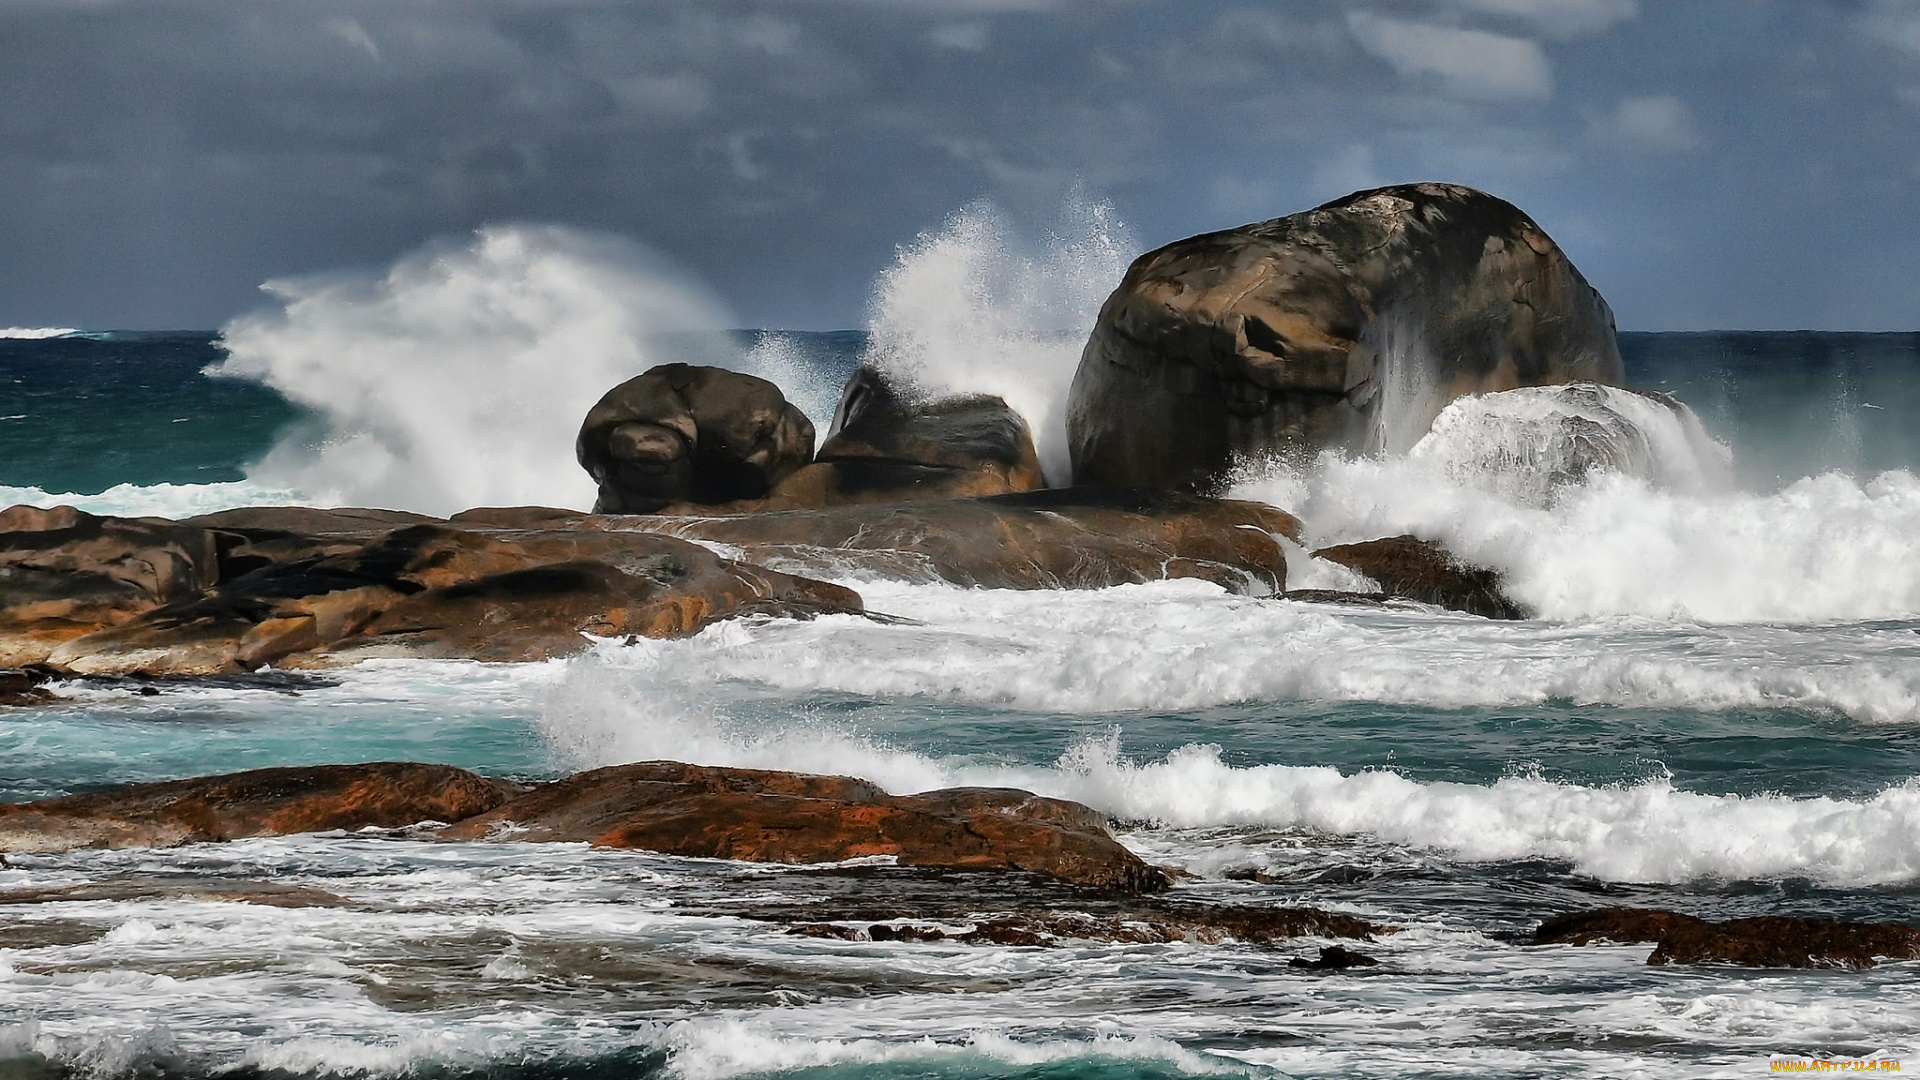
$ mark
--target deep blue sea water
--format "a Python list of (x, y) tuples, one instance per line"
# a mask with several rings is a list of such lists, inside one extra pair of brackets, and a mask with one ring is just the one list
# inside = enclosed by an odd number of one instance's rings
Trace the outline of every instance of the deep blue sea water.
[[(1011, 784), (1088, 802), (1149, 859), (1192, 871), (1182, 896), (1345, 909), (1404, 929), (1364, 947), (1382, 966), (1344, 975), (1288, 969), (1299, 949), (1088, 944), (1052, 950), (797, 939), (751, 917), (754, 904), (923, 887), (918, 876), (767, 869), (560, 845), (437, 845), (386, 836), (296, 837), (184, 849), (12, 857), (0, 870), (0, 1076), (838, 1077), (1507, 1076), (1753, 1076), (1772, 1054), (1888, 1055), (1920, 1068), (1920, 993), (1911, 961), (1860, 973), (1647, 967), (1647, 947), (1537, 948), (1520, 943), (1541, 918), (1580, 907), (1643, 903), (1718, 917), (1791, 914), (1920, 921), (1920, 396), (1920, 335), (1623, 334), (1631, 382), (1690, 405), (1706, 443), (1678, 426), (1654, 432), (1645, 474), (1597, 472), (1542, 494), (1500, 471), (1520, 453), (1548, 454), (1564, 407), (1535, 397), (1460, 406), (1408, 459), (1325, 462), (1251, 477), (1236, 491), (1300, 513), (1314, 544), (1416, 531), (1502, 572), (1541, 618), (1504, 624), (1412, 606), (1348, 608), (1231, 595), (1199, 582), (1168, 582), (1087, 593), (1012, 593), (880, 580), (851, 565), (842, 578), (899, 625), (844, 618), (725, 625), (683, 642), (645, 642), (546, 665), (374, 662), (296, 687), (70, 685), (53, 705), (0, 712), (0, 800), (263, 765), (404, 758), (527, 778), (651, 757), (858, 774), (899, 792), (966, 783)], [(299, 484), (348, 477), (354, 393), (302, 390), (289, 364), (270, 379), (205, 376), (222, 355), (210, 334), (111, 334), (0, 343), (0, 496), (131, 513), (177, 513), (306, 494)], [(867, 336), (752, 333), (719, 341), (655, 343), (648, 362), (729, 351), (819, 410), (867, 345)], [(259, 881), (325, 890), (337, 903), (276, 908), (232, 898)], [(469, 429), (422, 422), (390, 436), (390, 459), (443, 466), (426, 437)], [(1293, 585), (1340, 587), (1340, 571), (1296, 552)], [(421, 409), (473, 411), (455, 386)]]

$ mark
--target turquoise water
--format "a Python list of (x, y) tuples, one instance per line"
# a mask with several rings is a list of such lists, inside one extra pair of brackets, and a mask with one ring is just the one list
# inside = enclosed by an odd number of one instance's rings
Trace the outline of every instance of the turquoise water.
[[(309, 677), (195, 684), (69, 683), (56, 703), (0, 712), (0, 800), (267, 765), (385, 759), (434, 760), (526, 779), (653, 757), (864, 775), (896, 792), (970, 783), (1018, 785), (1095, 805), (1143, 857), (1189, 871), (1178, 897), (1348, 910), (1402, 929), (1362, 946), (1381, 966), (1332, 976), (1287, 967), (1316, 947), (1079, 944), (1053, 950), (793, 938), (765, 913), (786, 904), (901, 904), (925, 895), (980, 910), (1096, 903), (1040, 883), (943, 878), (898, 870), (757, 868), (564, 845), (429, 844), (407, 836), (302, 836), (182, 849), (13, 856), (0, 870), (0, 1074), (52, 1077), (874, 1078), (1272, 1076), (1752, 1076), (1772, 1053), (1920, 1057), (1920, 997), (1909, 962), (1857, 973), (1647, 967), (1647, 947), (1532, 948), (1524, 935), (1550, 914), (1618, 903), (1673, 907), (1712, 917), (1788, 914), (1913, 921), (1920, 910), (1920, 486), (1920, 346), (1913, 335), (1628, 335), (1622, 343), (1636, 383), (1673, 392), (1731, 452), (1730, 475), (1698, 487), (1598, 474), (1531, 504), (1476, 476), (1404, 462), (1331, 462), (1243, 487), (1303, 515), (1313, 543), (1416, 529), (1500, 569), (1543, 618), (1499, 624), (1419, 607), (1345, 608), (1230, 595), (1196, 581), (1060, 594), (963, 590), (844, 576), (897, 625), (846, 618), (725, 625), (690, 640), (604, 647), (568, 662), (517, 667), (392, 661)], [(0, 343), (0, 482), (27, 498), (128, 486), (111, 499), (209, 507), (259, 493), (251, 463), (316, 419), (252, 382), (206, 379), (207, 336)], [(786, 335), (782, 360), (838, 376), (856, 359), (863, 336)], [(277, 908), (232, 898), (263, 883), (320, 890), (328, 902)], [(1337, 572), (1296, 552), (1293, 584), (1338, 587)]]

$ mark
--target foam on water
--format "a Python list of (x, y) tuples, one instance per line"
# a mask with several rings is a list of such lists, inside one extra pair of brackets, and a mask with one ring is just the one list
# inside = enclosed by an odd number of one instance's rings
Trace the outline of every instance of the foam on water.
[(304, 504), (306, 500), (298, 491), (254, 481), (239, 481), (222, 483), (194, 484), (116, 485), (95, 494), (44, 491), (38, 488), (0, 486), (0, 507), (24, 504), (45, 507), (69, 505), (90, 513), (133, 517), (152, 516), (180, 519), (238, 507)]
[(1310, 547), (1409, 533), (1438, 542), (1470, 563), (1500, 570), (1510, 593), (1550, 620), (1622, 615), (1728, 623), (1757, 622), (1809, 623), (1910, 618), (1920, 613), (1920, 477), (1902, 469), (1862, 480), (1838, 472), (1803, 478), (1771, 492), (1740, 491), (1727, 480), (1727, 451), (1705, 435), (1689, 411), (1635, 395), (1578, 387), (1511, 391), (1454, 401), (1408, 456), (1355, 458), (1327, 455), (1304, 467), (1277, 463), (1249, 469), (1232, 494), (1284, 506), (1304, 519)]
[(75, 328), (45, 327), (38, 328), (13, 326), (0, 329), (0, 339), (33, 340), (40, 340), (72, 336), (82, 332)]
[(1002, 213), (986, 202), (956, 212), (940, 231), (921, 235), (878, 280), (871, 306), (868, 362), (933, 394), (982, 393), (1000, 396), (1029, 423), (1048, 482), (1059, 487), (1071, 482), (1065, 430), (1065, 401), (1086, 340), (1102, 303), (1122, 276), (1135, 248), (1111, 206), (1078, 196), (1068, 201), (1057, 227), (1038, 243), (1023, 239)]
[(222, 330), (229, 357), (210, 372), (259, 380), (324, 417), (328, 430), (317, 449), (301, 436), (284, 442), (248, 474), (253, 481), (299, 490), (315, 504), (380, 506), (444, 514), (475, 506), (533, 504), (586, 508), (594, 501), (594, 485), (573, 459), (573, 438), (586, 411), (607, 389), (657, 363), (691, 357), (661, 344), (662, 335), (712, 333), (728, 322), (718, 302), (636, 243), (555, 226), (516, 225), (483, 227), (464, 243), (440, 242), (408, 254), (379, 276), (340, 274), (273, 281), (264, 286), (280, 306), (236, 319)]
[[(1049, 767), (901, 750), (827, 720), (727, 705), (715, 689), (741, 682), (769, 687), (784, 701), (800, 690), (828, 690), (887, 699), (916, 695), (980, 707), (1098, 711), (1138, 708), (1186, 711), (1204, 703), (1323, 694), (1454, 704), (1540, 701), (1581, 683), (1621, 700), (1658, 700), (1698, 709), (1719, 702), (1807, 701), (1806, 691), (1828, 678), (1829, 701), (1845, 696), (1900, 710), (1902, 722), (1920, 721), (1920, 656), (1896, 656), (1823, 674), (1820, 654), (1799, 657), (1800, 671), (1756, 671), (1752, 641), (1659, 638), (1630, 652), (1613, 633), (1574, 634), (1419, 613), (1361, 618), (1325, 614), (1306, 605), (1238, 600), (1189, 582), (1045, 597), (932, 589), (895, 591), (885, 601), (927, 625), (880, 626), (841, 616), (808, 623), (729, 624), (690, 640), (607, 648), (570, 666), (543, 703), (541, 724), (568, 761), (579, 766), (658, 758), (863, 776), (899, 792), (969, 784), (1014, 786), (1087, 803), (1112, 815), (1177, 827), (1252, 826), (1371, 836), (1476, 861), (1545, 858), (1570, 861), (1580, 873), (1622, 882), (1803, 877), (1849, 887), (1920, 879), (1920, 787), (1911, 780), (1859, 800), (1679, 792), (1667, 778), (1601, 788), (1514, 775), (1492, 784), (1421, 783), (1387, 771), (1350, 774), (1307, 764), (1230, 765), (1215, 746), (1190, 743), (1155, 761), (1130, 761), (1115, 738), (1083, 741)], [(1799, 643), (1837, 655), (1862, 649), (1864, 640), (1782, 639), (1784, 655)]]

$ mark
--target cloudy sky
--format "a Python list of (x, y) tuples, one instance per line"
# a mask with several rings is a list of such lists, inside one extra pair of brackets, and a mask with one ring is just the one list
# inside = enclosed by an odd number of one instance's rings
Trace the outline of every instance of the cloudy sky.
[(211, 327), (256, 304), (263, 279), (332, 268), (380, 266), (429, 239), (500, 221), (556, 222), (615, 232), (653, 245), (713, 287), (746, 325), (824, 328), (861, 325), (875, 274), (918, 234), (982, 197), (1038, 230), (1077, 187), (1113, 204), (1141, 246), (1294, 211), (1363, 186), (1431, 178), (1473, 184), (1513, 200), (1542, 222), (1614, 304), (1623, 328), (1920, 329), (1920, 0), (638, 0), (0, 0), (0, 325)]

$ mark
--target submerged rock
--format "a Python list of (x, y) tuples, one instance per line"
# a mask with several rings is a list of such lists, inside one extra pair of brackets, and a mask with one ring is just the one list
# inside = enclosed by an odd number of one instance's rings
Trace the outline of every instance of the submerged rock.
[(0, 852), (57, 852), (80, 848), (159, 847), (321, 831), (404, 827), (426, 822), (453, 822), (490, 810), (526, 789), (520, 784), (483, 778), (452, 766), (386, 762), (364, 764), (277, 768), (159, 783), (141, 784), (23, 804), (0, 804)]
[(1102, 308), (1073, 383), (1066, 411), (1074, 483), (1208, 491), (1219, 486), (1237, 458), (1312, 454), (1322, 450), (1403, 452), (1415, 443), (1447, 402), (1464, 394), (1576, 381), (1616, 384), (1624, 378), (1611, 311), (1546, 234), (1518, 208), (1488, 194), (1450, 184), (1414, 184), (1363, 191), (1300, 214), (1182, 240), (1140, 257)]
[(833, 576), (856, 571), (915, 581), (946, 581), (969, 587), (1028, 589), (1092, 588), (1176, 578), (1200, 578), (1242, 594), (1271, 595), (1285, 588), (1286, 560), (1276, 536), (1298, 537), (1300, 525), (1291, 515), (1259, 503), (1080, 489), (1052, 489), (1000, 496), (705, 517), (600, 518), (526, 508), (469, 511), (454, 521), (506, 528), (517, 522), (532, 526), (645, 530), (733, 546), (749, 559), (794, 573)]
[(650, 513), (675, 503), (717, 504), (762, 497), (789, 474), (807, 464), (813, 453), (814, 429), (807, 417), (767, 380), (719, 368), (671, 364), (656, 367), (608, 391), (586, 416), (576, 441), (576, 457), (599, 486), (597, 513)]
[[(1526, 608), (1503, 593), (1501, 577), (1496, 571), (1463, 565), (1445, 549), (1410, 535), (1328, 547), (1314, 551), (1312, 555), (1340, 564), (1375, 581), (1385, 597), (1407, 599), (1495, 619), (1523, 619), (1531, 617)], [(1326, 599), (1330, 597), (1289, 594), (1299, 599)], [(1344, 600), (1353, 594), (1336, 594)]]
[(905, 393), (874, 369), (863, 368), (847, 383), (832, 431), (810, 465), (788, 476), (758, 508), (790, 508), (980, 496), (1035, 490), (1045, 484), (1028, 424), (999, 397), (974, 395), (921, 400)]
[(1377, 966), (1380, 962), (1373, 957), (1336, 945), (1321, 948), (1319, 956), (1310, 960), (1299, 956), (1289, 960), (1288, 967), (1297, 969), (1331, 971), (1347, 970), (1357, 967)]
[(1613, 908), (1559, 916), (1540, 925), (1532, 944), (1653, 943), (1658, 946), (1648, 958), (1649, 965), (1723, 963), (1752, 967), (1867, 969), (1884, 959), (1920, 959), (1920, 928), (1899, 923), (1868, 923), (1788, 917), (1756, 917), (1717, 922), (1663, 909)]
[(887, 855), (901, 865), (967, 870), (1024, 870), (1070, 882), (1132, 893), (1164, 890), (1171, 882), (1108, 835), (1102, 816), (1084, 806), (1012, 789), (955, 789), (896, 797), (865, 781), (844, 777), (688, 765), (675, 762), (647, 762), (595, 770), (535, 789), (491, 811), (453, 825), (440, 835), (449, 840), (501, 837), (524, 841), (584, 841), (600, 846), (643, 849), (675, 855), (798, 864), (823, 863)]

